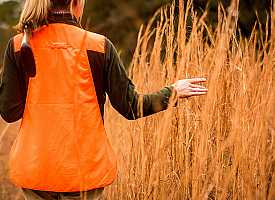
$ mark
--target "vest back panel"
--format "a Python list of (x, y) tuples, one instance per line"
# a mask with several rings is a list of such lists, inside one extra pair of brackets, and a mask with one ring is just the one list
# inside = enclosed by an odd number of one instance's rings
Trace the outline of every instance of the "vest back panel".
[[(106, 134), (98, 103), (92, 74), (87, 55), (87, 50), (104, 53), (105, 47), (105, 37), (86, 31), (75, 26), (58, 23), (45, 26), (34, 32), (31, 40), (36, 66), (36, 76), (29, 80), (25, 110), (18, 136), (13, 146), (10, 157), (10, 175), (13, 182), (20, 187), (38, 190), (61, 192), (85, 191), (106, 186), (112, 183), (116, 177), (116, 159)], [(14, 37), (14, 50), (19, 52), (22, 39), (22, 34)]]

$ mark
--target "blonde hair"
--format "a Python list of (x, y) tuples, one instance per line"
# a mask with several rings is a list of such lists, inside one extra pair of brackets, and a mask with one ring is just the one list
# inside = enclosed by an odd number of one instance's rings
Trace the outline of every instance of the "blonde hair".
[[(35, 27), (39, 27), (47, 22), (48, 14), (48, 13), (52, 6), (52, 4), (50, 0), (26, 0), (23, 7), (22, 13), (21, 13), (18, 25), (15, 27), (19, 30), (17, 31), (23, 32), (24, 26), (26, 24), (31, 22)], [(70, 5), (70, 11), (73, 17), (73, 10), (76, 2), (83, 6), (84, 8), (85, 0), (71, 0)], [(81, 17), (78, 19), (80, 22)]]

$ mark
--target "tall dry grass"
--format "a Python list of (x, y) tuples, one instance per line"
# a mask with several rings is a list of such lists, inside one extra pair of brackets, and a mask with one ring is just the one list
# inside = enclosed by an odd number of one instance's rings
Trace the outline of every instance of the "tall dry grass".
[[(185, 8), (180, 0), (180, 12), (178, 17), (174, 6), (165, 8), (158, 12), (146, 27), (142, 28), (139, 35), (136, 51), (132, 62), (131, 75), (139, 90), (144, 93), (154, 91), (179, 79), (201, 76), (208, 78), (207, 86), (210, 90), (207, 96), (179, 100), (176, 107), (171, 106), (167, 111), (133, 122), (128, 122), (111, 109), (109, 103), (106, 109), (106, 127), (113, 145), (117, 153), (119, 169), (119, 175), (117, 181), (110, 187), (105, 190), (104, 198), (109, 199), (250, 199), (264, 199), (273, 200), (275, 196), (275, 123), (274, 119), (275, 111), (274, 78), (275, 36), (274, 27), (275, 11), (272, 17), (272, 32), (270, 36), (270, 43), (254, 30), (250, 38), (237, 37), (236, 22), (236, 10), (238, 2), (233, 2), (231, 7), (232, 13), (227, 15), (221, 7), (219, 14), (219, 22), (215, 31), (204, 24), (204, 17), (198, 18), (192, 11), (190, 2)], [(17, 192), (5, 192), (4, 178), (0, 178), (1, 192), (0, 199), (20, 199)], [(3, 140), (8, 138), (6, 128), (0, 136), (0, 149), (3, 150)], [(6, 167), (1, 161), (1, 176), (6, 177)], [(7, 161), (7, 152), (0, 155)], [(263, 48), (258, 49), (259, 40)]]
[(275, 124), (274, 117), (275, 113), (274, 78), (275, 36), (273, 31), (270, 37), (270, 42), (255, 30), (249, 39), (237, 35), (236, 23), (238, 2), (233, 0), (230, 10), (235, 12), (227, 13), (220, 7), (219, 20), (216, 30), (212, 30), (204, 24), (204, 17), (198, 18), (192, 11), (190, 2), (185, 8), (180, 0), (179, 21), (175, 14), (176, 9), (172, 6), (159, 11), (147, 27), (141, 29), (134, 58), (132, 63), (131, 74), (139, 90), (144, 93), (158, 89), (179, 79), (194, 77), (207, 77), (209, 91), (208, 96), (179, 100), (177, 107), (173, 107), (160, 114), (133, 122), (128, 122), (120, 117), (108, 107), (107, 126), (119, 159), (119, 178), (105, 193), (106, 199), (270, 199), (275, 199)]

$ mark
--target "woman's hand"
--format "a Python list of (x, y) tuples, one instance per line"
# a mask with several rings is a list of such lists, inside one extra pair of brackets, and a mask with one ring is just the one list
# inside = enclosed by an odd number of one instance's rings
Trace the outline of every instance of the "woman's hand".
[(177, 97), (182, 98), (186, 98), (194, 96), (206, 95), (208, 91), (209, 90), (205, 87), (197, 84), (200, 83), (206, 82), (206, 78), (193, 78), (191, 79), (187, 79), (179, 80), (173, 85), (177, 95)]

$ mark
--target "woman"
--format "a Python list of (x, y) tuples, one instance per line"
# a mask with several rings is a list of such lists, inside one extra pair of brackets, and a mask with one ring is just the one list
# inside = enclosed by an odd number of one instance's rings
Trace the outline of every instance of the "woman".
[[(166, 87), (155, 93), (141, 96), (136, 92), (133, 84), (128, 78), (115, 48), (109, 40), (103, 36), (83, 30), (79, 23), (82, 16), (84, 5), (84, 0), (26, 0), (18, 26), (20, 33), (11, 39), (5, 52), (0, 94), (0, 110), (2, 118), (9, 123), (22, 119), (19, 133), (10, 154), (10, 177), (13, 183), (23, 189), (26, 200), (41, 199), (99, 199), (105, 186), (109, 185), (115, 180), (117, 173), (115, 156), (106, 135), (103, 122), (105, 98), (107, 93), (113, 107), (127, 119), (132, 120), (159, 112), (166, 109), (173, 90), (181, 98), (207, 94), (207, 88), (196, 84), (207, 80), (200, 78), (177, 81), (174, 85)], [(25, 50), (31, 47), (30, 52)]]

